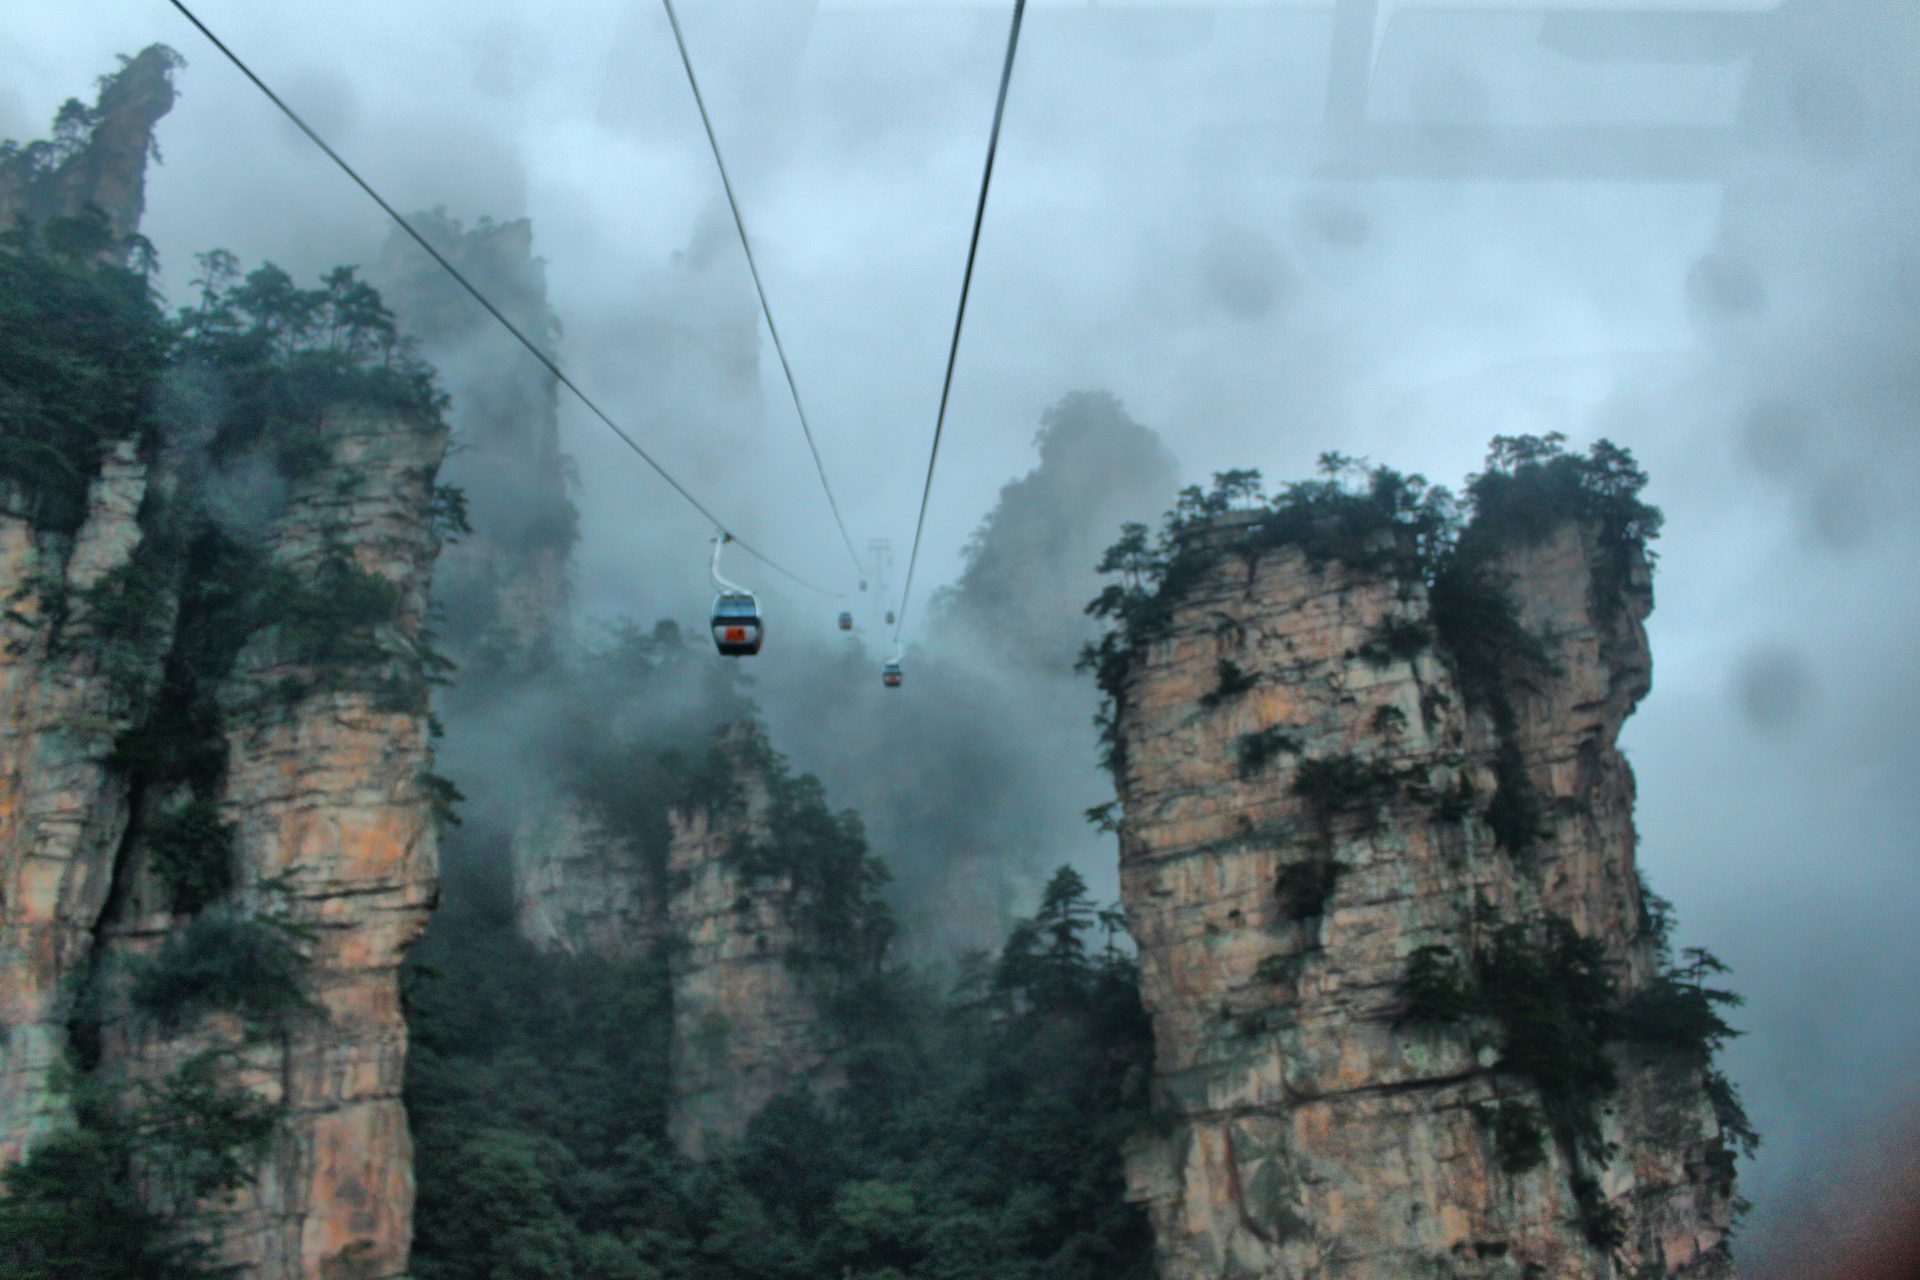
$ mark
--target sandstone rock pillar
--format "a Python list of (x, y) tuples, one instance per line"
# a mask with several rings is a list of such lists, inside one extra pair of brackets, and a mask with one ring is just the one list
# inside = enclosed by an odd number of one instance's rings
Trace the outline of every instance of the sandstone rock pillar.
[[(1205, 565), (1177, 591), (1168, 627), (1134, 654), (1117, 708), (1122, 888), (1155, 1030), (1158, 1086), (1168, 1126), (1131, 1152), (1132, 1195), (1151, 1211), (1165, 1279), (1463, 1277), (1587, 1280), (1609, 1276), (1729, 1276), (1730, 1179), (1709, 1170), (1726, 1154), (1698, 1065), (1619, 1048), (1620, 1085), (1600, 1121), (1614, 1154), (1591, 1173), (1603, 1211), (1621, 1214), (1625, 1241), (1611, 1250), (1589, 1239), (1567, 1154), (1549, 1140), (1540, 1164), (1515, 1172), (1502, 1158), (1495, 1128), (1506, 1106), (1538, 1107), (1539, 1094), (1470, 1028), (1407, 1023), (1403, 988), (1414, 953), (1428, 946), (1468, 955), (1495, 919), (1526, 923), (1558, 915), (1604, 946), (1629, 988), (1653, 967), (1633, 863), (1632, 776), (1614, 741), (1648, 683), (1645, 564), (1610, 598), (1597, 590), (1595, 532), (1571, 520), (1502, 560), (1526, 624), (1545, 644), (1552, 671), (1516, 697), (1510, 738), (1469, 698), (1445, 649), (1404, 640), (1434, 633), (1426, 587), (1334, 560), (1317, 564), (1229, 519), (1189, 536)], [(1545, 833), (1524, 854), (1502, 846), (1487, 810), (1515, 761), (1545, 816)]]

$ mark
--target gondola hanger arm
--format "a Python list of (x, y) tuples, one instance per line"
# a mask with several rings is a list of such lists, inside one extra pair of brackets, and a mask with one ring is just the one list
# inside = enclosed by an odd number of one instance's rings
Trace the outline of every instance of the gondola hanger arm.
[(715, 534), (712, 539), (712, 551), (710, 563), (710, 575), (717, 589), (723, 594), (740, 595), (751, 594), (747, 589), (732, 582), (722, 576), (719, 570), (721, 551), (724, 545), (735, 540), (731, 534), (722, 531)]

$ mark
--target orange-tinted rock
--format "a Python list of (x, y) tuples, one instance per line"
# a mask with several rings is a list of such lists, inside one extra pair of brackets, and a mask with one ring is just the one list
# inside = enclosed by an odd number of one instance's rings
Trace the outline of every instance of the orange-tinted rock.
[[(411, 1152), (399, 1096), (407, 1037), (398, 999), (398, 964), (424, 926), (435, 888), (434, 824), (422, 777), (431, 761), (423, 697), (397, 693), (419, 673), (407, 650), (418, 637), (436, 542), (428, 524), (434, 474), (446, 437), (440, 428), (352, 407), (329, 412), (322, 427), (330, 462), (294, 487), (260, 536), (275, 563), (306, 577), (337, 547), (398, 590), (396, 616), (379, 633), (382, 657), (329, 672), (285, 660), (274, 628), (255, 633), (218, 689), (228, 752), (218, 811), (234, 828), (236, 905), (270, 910), (297, 930), (307, 962), (302, 984), (320, 1012), (259, 1043), (223, 1014), (168, 1028), (119, 1011), (105, 1026), (100, 1076), (155, 1081), (210, 1047), (237, 1051), (228, 1082), (280, 1107), (277, 1132), (252, 1181), (217, 1205), (161, 1205), (189, 1231), (218, 1241), (220, 1256), (257, 1280), (386, 1280), (404, 1273), (411, 1229)], [(136, 517), (148, 475), (129, 444), (110, 454), (93, 486), (88, 520), (72, 539), (36, 532), (14, 517), (0, 517), (0, 589), (16, 600), (0, 668), (0, 980), (8, 1033), (0, 1047), (0, 1160), (16, 1160), (65, 1113), (47, 1076), (64, 1053), (76, 979), (88, 961), (151, 953), (182, 923), (153, 879), (141, 838), (128, 839), (128, 777), (110, 761), (115, 735), (130, 724), (123, 696), (102, 673), (88, 630), (84, 588), (130, 560), (143, 536)], [(45, 602), (58, 589), (72, 602), (64, 627), (53, 627)], [(156, 683), (165, 645), (146, 655)]]
[[(1131, 1195), (1151, 1212), (1166, 1280), (1246, 1276), (1359, 1280), (1406, 1276), (1488, 1277), (1729, 1276), (1730, 1186), (1706, 1167), (1721, 1141), (1699, 1067), (1619, 1049), (1621, 1085), (1601, 1121), (1617, 1154), (1591, 1172), (1627, 1227), (1618, 1267), (1581, 1232), (1566, 1154), (1549, 1140), (1545, 1163), (1522, 1174), (1503, 1170), (1488, 1119), (1500, 1101), (1539, 1102), (1529, 1080), (1495, 1068), (1495, 1051), (1466, 1027), (1406, 1023), (1402, 983), (1415, 950), (1434, 944), (1468, 955), (1486, 927), (1476, 902), (1517, 923), (1558, 915), (1603, 944), (1628, 986), (1645, 979), (1654, 962), (1633, 865), (1632, 776), (1614, 743), (1622, 722), (1649, 687), (1645, 566), (1617, 597), (1596, 608), (1593, 536), (1568, 522), (1538, 545), (1514, 549), (1504, 561), (1528, 627), (1546, 640), (1556, 671), (1516, 699), (1514, 739), (1552, 830), (1522, 859), (1499, 845), (1483, 816), (1495, 786), (1498, 734), (1435, 648), (1370, 662), (1361, 652), (1387, 619), (1428, 623), (1425, 588), (1332, 562), (1315, 569), (1294, 549), (1265, 549), (1233, 525), (1200, 533), (1220, 554), (1174, 601), (1172, 626), (1134, 657), (1119, 710), (1122, 889), (1156, 1033), (1158, 1087), (1173, 1128), (1130, 1151)], [(1302, 762), (1339, 756), (1392, 778), (1363, 802), (1327, 811), (1294, 792)], [(1242, 739), (1267, 730), (1286, 743), (1258, 766), (1242, 757)], [(1332, 863), (1322, 901), (1302, 903), (1302, 866)], [(1251, 690), (1213, 700), (1224, 660), (1254, 679)], [(1465, 778), (1475, 799), (1464, 814), (1445, 802)]]
[[(215, 1204), (181, 1204), (151, 1179), (144, 1188), (153, 1208), (252, 1280), (391, 1280), (405, 1272), (411, 1232), (412, 1158), (399, 1094), (407, 1039), (398, 990), (398, 964), (423, 927), (435, 892), (435, 833), (426, 775), (432, 761), (420, 645), (434, 555), (435, 478), (447, 441), (438, 416), (341, 403), (312, 424), (316, 461), (286, 485), (233, 484), (189, 413), (151, 430), (152, 439), (112, 441), (88, 487), (85, 517), (71, 535), (34, 526), (31, 495), (0, 493), (0, 932), (0, 1165), (18, 1160), (69, 1114), (53, 1075), (69, 1056), (69, 1023), (84, 984), (100, 1018), (96, 1061), (80, 1062), (103, 1084), (158, 1082), (210, 1050), (221, 1054), (223, 1083), (275, 1108), (276, 1129), (249, 1181)], [(115, 756), (116, 740), (141, 719), (166, 681), (180, 617), (182, 512), (211, 513), (233, 539), (303, 582), (343, 551), (360, 571), (391, 586), (393, 606), (363, 643), (322, 664), (279, 624), (253, 630), (229, 670), (198, 673), (210, 685), (225, 753), (215, 783), (197, 782), (232, 832), (232, 887), (219, 907), (283, 921), (305, 959), (298, 982), (314, 1008), (268, 1036), (251, 1034), (229, 1013), (165, 1022), (128, 1008), (122, 962), (151, 954), (188, 924), (155, 874), (146, 825), (182, 786)], [(68, 216), (95, 205), (118, 237), (137, 231), (154, 122), (171, 107), (173, 53), (156, 45), (104, 82), (98, 108), (66, 144), (29, 149), (0, 167), (0, 223)], [(90, 589), (125, 580), (142, 584), (134, 626), (120, 608), (115, 635), (104, 635), (94, 611), (127, 597)]]
[[(395, 688), (416, 677), (404, 650), (419, 634), (436, 544), (427, 520), (444, 431), (358, 409), (344, 409), (325, 419), (330, 463), (297, 485), (265, 539), (276, 563), (312, 575), (332, 547), (347, 547), (358, 566), (399, 588), (398, 615), (381, 634), (387, 657), (347, 673), (320, 672), (280, 659), (272, 630), (255, 635), (220, 690), (229, 754), (221, 817), (234, 824), (241, 895), (271, 904), (305, 938), (306, 988), (322, 1015), (298, 1019), (270, 1045), (247, 1052), (285, 1103), (279, 1135), (259, 1177), (202, 1221), (226, 1242), (225, 1256), (259, 1280), (384, 1280), (404, 1273), (411, 1239), (411, 1148), (400, 1098), (407, 1038), (397, 990), (399, 963), (425, 926), (435, 891), (435, 829), (423, 778), (432, 761), (423, 700), (395, 696)], [(162, 1073), (192, 1050), (150, 1040), (135, 1051), (138, 1071)], [(166, 919), (136, 916), (109, 925), (110, 940), (125, 931), (131, 943)]]

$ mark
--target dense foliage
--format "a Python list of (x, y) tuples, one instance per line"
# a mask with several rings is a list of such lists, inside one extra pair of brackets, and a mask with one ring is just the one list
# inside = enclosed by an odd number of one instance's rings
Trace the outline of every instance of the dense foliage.
[(1147, 1034), (1129, 963), (1100, 936), (1119, 922), (1092, 910), (1077, 880), (1058, 878), (1032, 925), (1017, 931), (999, 961), (970, 966), (958, 987), (883, 964), (892, 925), (881, 898), (883, 875), (854, 813), (833, 810), (816, 779), (788, 768), (758, 729), (739, 665), (714, 663), (702, 637), (619, 623), (588, 653), (527, 673), (464, 674), (443, 700), (452, 719), (512, 706), (517, 749), (506, 772), (544, 793), (566, 795), (640, 879), (669, 894), (670, 811), (709, 810), (726, 827), (755, 791), (767, 807), (764, 835), (736, 838), (724, 855), (746, 887), (791, 885), (800, 979), (822, 997), (850, 1084), (829, 1098), (787, 1097), (772, 1103), (741, 1140), (698, 1166), (680, 1157), (667, 1138), (672, 1021), (667, 948), (621, 961), (541, 953), (518, 936), (506, 850), (527, 812), (476, 787), (459, 830), (442, 835), (443, 902), (406, 972), (412, 1046), (406, 1086), (417, 1156), (416, 1280), (813, 1277), (1129, 1276), (1152, 1255), (1143, 1221), (1123, 1203), (1118, 1146), (1145, 1106)]
[(167, 894), (170, 907), (177, 912), (194, 913), (218, 900), (233, 885), (233, 826), (219, 819), (217, 807), (205, 796), (191, 796), (183, 805), (156, 814), (146, 826), (145, 841), (154, 874)]
[(129, 992), (131, 1007), (169, 1027), (199, 1014), (216, 1010), (229, 1012), (256, 1026), (276, 1026), (293, 1015), (314, 1009), (303, 989), (304, 958), (289, 927), (268, 918), (218, 910), (201, 912), (165, 939), (157, 951), (135, 965)]
[[(1263, 497), (1257, 470), (1216, 473), (1212, 489), (1185, 488), (1156, 537), (1144, 524), (1128, 524), (1097, 566), (1114, 579), (1086, 608), (1108, 624), (1099, 641), (1086, 647), (1079, 664), (1094, 674), (1105, 699), (1098, 721), (1110, 767), (1118, 764), (1115, 728), (1129, 673), (1144, 648), (1165, 635), (1176, 602), (1228, 546), (1247, 554), (1292, 547), (1316, 570), (1332, 563), (1425, 586), (1432, 622), (1389, 618), (1357, 653), (1376, 667), (1434, 648), (1449, 662), (1470, 705), (1490, 715), (1501, 744), (1495, 760), (1498, 787), (1481, 815), (1502, 845), (1519, 856), (1545, 831), (1545, 819), (1514, 742), (1517, 698), (1552, 669), (1545, 647), (1525, 626), (1497, 562), (1508, 548), (1540, 541), (1570, 519), (1592, 530), (1602, 552), (1589, 591), (1599, 616), (1616, 612), (1661, 525), (1660, 513), (1639, 498), (1647, 479), (1629, 452), (1602, 439), (1584, 456), (1567, 452), (1563, 435), (1494, 438), (1484, 471), (1468, 478), (1464, 502), (1424, 478), (1332, 453), (1321, 455), (1319, 478), (1289, 485), (1271, 499)], [(1281, 742), (1249, 737), (1239, 747), (1242, 776), (1256, 774), (1280, 751)], [(1201, 699), (1202, 708), (1215, 708), (1236, 692), (1223, 665), (1221, 688)]]
[(514, 933), (506, 884), (477, 861), (448, 883), (448, 902), (412, 967), (409, 990), (415, 1041), (406, 1094), (415, 1129), (420, 1193), (415, 1268), (419, 1280), (815, 1280), (819, 1277), (949, 1280), (1122, 1280), (1150, 1275), (1152, 1249), (1143, 1218), (1123, 1203), (1119, 1145), (1143, 1118), (1150, 1043), (1131, 963), (1114, 944), (1115, 917), (1095, 911), (1076, 875), (1063, 870), (993, 964), (975, 964), (950, 992), (911, 972), (873, 972), (839, 1001), (850, 1087), (825, 1101), (803, 1094), (778, 1099), (719, 1157), (699, 1166), (677, 1156), (665, 1139), (670, 1012), (663, 956), (620, 963), (536, 953)]
[(269, 262), (244, 275), (232, 254), (219, 250), (197, 256), (196, 304), (181, 311), (177, 324), (185, 360), (206, 395), (205, 404), (215, 419), (213, 445), (218, 454), (263, 453), (288, 479), (306, 476), (328, 459), (327, 445), (321, 433), (324, 414), (343, 403), (360, 403), (435, 426), (445, 403), (429, 368), (411, 355), (377, 291), (346, 265), (329, 271), (316, 288), (302, 289), (285, 271)]
[(829, 809), (820, 780), (809, 774), (794, 776), (784, 760), (758, 737), (751, 743), (769, 790), (765, 841), (743, 841), (732, 855), (749, 875), (789, 877), (801, 905), (801, 927), (814, 942), (815, 958), (840, 969), (871, 970), (881, 963), (893, 934), (892, 918), (878, 895), (888, 878), (884, 865), (868, 853), (863, 824), (855, 811)]
[(111, 236), (101, 217), (66, 219), (38, 230), (15, 229), (0, 233), (0, 476), (38, 526), (63, 532), (76, 529), (85, 513), (87, 486), (111, 444), (140, 437), (149, 427), (173, 339), (143, 274), (101, 260)]
[(1676, 963), (1667, 941), (1671, 910), (1663, 899), (1643, 890), (1649, 932), (1658, 962), (1652, 979), (1627, 993), (1598, 940), (1581, 935), (1564, 919), (1550, 916), (1535, 928), (1491, 920), (1487, 939), (1463, 960), (1444, 947), (1428, 946), (1413, 953), (1402, 986), (1408, 1023), (1479, 1025), (1492, 1031), (1501, 1069), (1523, 1077), (1537, 1090), (1541, 1110), (1510, 1102), (1488, 1117), (1503, 1165), (1515, 1173), (1533, 1167), (1543, 1159), (1543, 1136), (1551, 1136), (1564, 1154), (1589, 1238), (1605, 1248), (1619, 1243), (1620, 1220), (1601, 1198), (1587, 1163), (1609, 1157), (1600, 1127), (1600, 1109), (1619, 1086), (1614, 1047), (1673, 1054), (1705, 1076), (1723, 1134), (1714, 1158), (1722, 1175), (1730, 1180), (1735, 1151), (1750, 1155), (1758, 1140), (1731, 1084), (1712, 1061), (1727, 1039), (1737, 1035), (1720, 1013), (1741, 1003), (1739, 996), (1706, 983), (1727, 969), (1707, 950), (1690, 947)]
[(1395, 793), (1401, 782), (1400, 772), (1382, 761), (1365, 759), (1351, 753), (1301, 759), (1294, 773), (1289, 792), (1302, 800), (1324, 845), (1331, 845), (1333, 823), (1343, 815), (1356, 820), (1363, 831), (1373, 831), (1378, 825), (1377, 809)]
[[(232, 1270), (213, 1262), (213, 1241), (180, 1239), (174, 1219), (190, 1207), (239, 1188), (249, 1180), (279, 1121), (279, 1107), (234, 1083), (247, 1046), (278, 1034), (290, 1017), (315, 1015), (306, 990), (306, 964), (293, 932), (269, 917), (222, 909), (199, 914), (148, 957), (98, 963), (77, 976), (66, 1057), (52, 1077), (71, 1110), (71, 1123), (36, 1145), (27, 1159), (0, 1172), (0, 1275), (19, 1280), (216, 1280)], [(102, 1059), (103, 1021), (109, 1016), (134, 1020), (134, 1035), (171, 1028), (202, 1015), (234, 1015), (239, 1034), (200, 1050), (158, 1079), (128, 1078)]]
[(171, 1239), (164, 1209), (230, 1191), (243, 1183), (274, 1126), (271, 1110), (249, 1095), (234, 1092), (223, 1083), (226, 1055), (211, 1051), (194, 1057), (158, 1085), (111, 1088), (102, 1081), (80, 1081), (74, 1087), (75, 1124), (38, 1145), (30, 1157), (0, 1173), (0, 1274), (11, 1280), (212, 1280), (229, 1272), (210, 1263), (205, 1246)]

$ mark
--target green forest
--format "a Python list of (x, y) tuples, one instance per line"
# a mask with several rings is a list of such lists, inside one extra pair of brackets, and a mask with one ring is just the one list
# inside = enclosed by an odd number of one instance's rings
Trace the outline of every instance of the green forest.
[(1145, 1121), (1151, 1042), (1132, 967), (1070, 869), (1052, 878), (1037, 915), (1019, 926), (998, 957), (980, 959), (951, 982), (903, 969), (871, 969), (840, 1001), (849, 1087), (830, 1100), (801, 1093), (775, 1101), (720, 1157), (698, 1165), (677, 1156), (665, 1138), (669, 1011), (664, 956), (623, 963), (538, 953), (517, 936), (498, 873), (472, 868), (473, 879), (456, 881), (408, 982), (414, 1045), (406, 1096), (415, 1131), (420, 1194), (414, 1267), (419, 1280), (711, 1280), (926, 1277), (930, 1280), (1150, 1277), (1152, 1250), (1143, 1215), (1122, 1202), (1121, 1143)]
[(518, 707), (527, 754), (606, 836), (641, 853), (640, 875), (666, 882), (670, 811), (734, 811), (749, 774), (768, 787), (765, 837), (736, 843), (729, 856), (741, 876), (791, 885), (802, 935), (820, 944), (793, 959), (824, 995), (848, 1084), (827, 1099), (802, 1092), (774, 1101), (730, 1148), (699, 1164), (681, 1157), (668, 1139), (671, 945), (623, 961), (540, 951), (520, 936), (499, 815), (475, 804), (466, 823), (443, 834), (443, 900), (405, 975), (412, 1043), (405, 1097), (415, 1136), (419, 1193), (414, 1271), (419, 1280), (573, 1280), (1043, 1277), (1149, 1277), (1152, 1249), (1143, 1214), (1124, 1203), (1121, 1146), (1147, 1119), (1152, 1043), (1120, 917), (1092, 902), (1079, 875), (1064, 867), (1049, 880), (1034, 917), (1016, 924), (997, 954), (972, 956), (938, 972), (892, 962), (886, 874), (853, 811), (833, 811), (817, 778), (793, 771), (768, 742), (739, 673), (664, 620), (650, 629), (620, 623), (595, 647), (562, 664), (477, 671), (448, 691), (451, 715), (477, 715), (503, 698)]

